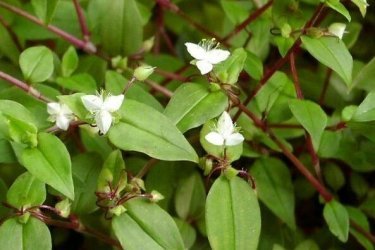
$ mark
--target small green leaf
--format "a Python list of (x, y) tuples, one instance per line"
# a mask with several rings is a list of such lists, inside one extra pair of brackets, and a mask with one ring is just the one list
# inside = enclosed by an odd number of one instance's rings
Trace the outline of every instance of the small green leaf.
[(78, 74), (66, 77), (58, 77), (56, 80), (57, 84), (63, 87), (64, 88), (75, 91), (93, 94), (96, 92), (97, 87), (95, 79), (89, 74), (85, 73), (81, 73), (83, 74)]
[(42, 181), (48, 184), (72, 200), (74, 199), (74, 189), (72, 177), (70, 155), (66, 148), (64, 143), (59, 140), (56, 136), (46, 133), (40, 133), (38, 136), (38, 147), (24, 149), (21, 156), (22, 160), (22, 163), (29, 172)]
[(11, 116), (8, 116), (9, 135), (11, 139), (15, 142), (22, 144), (25, 144), (30, 147), (36, 147), (37, 145), (37, 129), (35, 125), (31, 123), (28, 123), (18, 119)]
[(353, 59), (351, 55), (343, 42), (339, 39), (332, 37), (311, 38), (303, 35), (301, 39), (308, 52), (320, 62), (335, 71), (344, 81), (348, 87), (351, 86), (352, 78)]
[(316, 151), (319, 147), (322, 134), (327, 124), (327, 116), (318, 104), (307, 100), (294, 100), (290, 102), (289, 106), (294, 116), (298, 121), (307, 131), (311, 135), (313, 144)]
[(366, 64), (359, 72), (353, 80), (353, 82), (352, 86), (356, 88), (362, 89), (370, 92), (371, 91), (375, 91), (375, 87), (373, 83), (375, 79), (375, 58), (374, 58)]
[(247, 56), (247, 52), (242, 48), (237, 48), (231, 53), (230, 57), (223, 62), (214, 67), (214, 71), (216, 75), (222, 83), (231, 84), (235, 84), (238, 80), (239, 75), (242, 71), (244, 67)]
[[(360, 226), (364, 230), (370, 233), (370, 228), (368, 220), (365, 214), (358, 208), (354, 207), (346, 206), (350, 219)], [(365, 237), (363, 233), (357, 231), (354, 227), (350, 227), (349, 231), (366, 250), (373, 250), (374, 246), (372, 242), (366, 237)]]
[(32, 47), (25, 50), (21, 53), (19, 61), (20, 66), (23, 74), (26, 81), (33, 83), (42, 82), (48, 79), (52, 74), (54, 70), (53, 57), (52, 53), (47, 47), (43, 46), (38, 46), (36, 47)]
[(195, 219), (200, 217), (204, 212), (204, 207), (206, 195), (204, 184), (201, 177), (197, 172), (193, 172), (192, 174), (186, 177), (181, 179), (177, 187), (175, 197), (175, 206), (176, 212), (179, 217), (183, 219)]
[(209, 86), (195, 83), (187, 83), (180, 86), (175, 92), (172, 98), (163, 112), (180, 130), (183, 133), (192, 128), (197, 127), (209, 120), (220, 115), (225, 110), (228, 101), (226, 95), (221, 91), (210, 92)]
[(113, 187), (118, 187), (118, 192), (121, 192), (125, 187), (127, 182), (125, 168), (125, 163), (123, 160), (122, 155), (120, 150), (114, 150), (108, 157), (104, 162), (103, 167), (99, 175), (98, 180), (97, 190), (100, 192), (104, 192), (108, 186)]
[(14, 181), (12, 185), (9, 189), (7, 195), (7, 202), (11, 205), (19, 209), (22, 207), (26, 208), (43, 204), (46, 198), (46, 193), (45, 184), (34, 177), (34, 176), (27, 172), (21, 175)]
[(41, 19), (42, 19), (45, 24), (48, 24), (51, 20), (55, 12), (59, 0), (32, 0), (31, 3), (37, 16)]
[(333, 190), (338, 191), (345, 183), (345, 177), (340, 167), (332, 163), (327, 163), (329, 164), (324, 165), (323, 170), (323, 174), (324, 178), (327, 183)]
[(186, 249), (191, 249), (194, 244), (196, 240), (197, 234), (194, 227), (185, 221), (184, 221), (180, 219), (174, 218), (174, 220), (178, 228), (184, 242), (185, 248)]
[(349, 22), (351, 21), (351, 17), (349, 12), (345, 7), (340, 1), (341, 0), (329, 0), (325, 2), (328, 6), (339, 13), (345, 17), (348, 21)]
[(119, 111), (121, 117), (120, 122), (115, 125), (109, 130), (108, 137), (113, 144), (121, 149), (141, 152), (158, 159), (170, 161), (187, 161), (198, 162), (198, 156), (194, 150), (182, 134), (168, 118), (154, 109), (146, 105), (133, 100), (127, 99), (124, 103)]
[(13, 64), (17, 64), (20, 53), (19, 49), (12, 39), (11, 35), (10, 34), (2, 22), (0, 25), (0, 52), (11, 60)]
[(70, 46), (64, 54), (62, 60), (61, 66), (62, 74), (63, 77), (68, 77), (77, 69), (79, 60), (78, 56), (74, 47), (72, 46)]
[(369, 5), (368, 3), (367, 5), (367, 0), (351, 0), (351, 2), (355, 4), (359, 9), (361, 13), (362, 16), (365, 17), (367, 9), (367, 8)]
[(259, 239), (261, 224), (260, 210), (257, 198), (255, 193), (247, 183), (239, 177), (235, 177), (230, 180), (222, 175), (214, 183), (211, 188), (207, 197), (206, 208), (206, 222), (208, 238), (212, 249), (219, 250), (237, 249), (250, 250), (257, 249)]
[(2, 139), (0, 139), (0, 163), (13, 163), (17, 162), (17, 160), (14, 155), (13, 150), (9, 141)]
[(294, 211), (295, 205), (294, 190), (289, 170), (284, 163), (277, 159), (273, 158), (261, 158), (254, 163), (250, 170), (252, 175), (256, 181), (257, 191), (260, 200), (276, 215), (292, 229), (295, 230), (296, 226)]
[(298, 244), (296, 248), (294, 249), (297, 250), (318, 250), (320, 249), (318, 245), (315, 241), (311, 240), (306, 240)]
[(166, 212), (157, 205), (140, 199), (133, 199), (125, 204), (127, 211), (121, 215), (113, 218), (112, 223), (112, 228), (116, 236), (124, 248), (130, 250), (138, 250), (141, 245), (143, 250), (160, 250), (165, 249), (184, 250), (184, 245), (181, 236), (175, 223), (168, 213)]
[(245, 51), (247, 52), (247, 55), (246, 60), (244, 65), (244, 69), (250, 76), (256, 80), (260, 80), (263, 75), (263, 64), (259, 57), (256, 56), (256, 55), (249, 51)]
[(7, 219), (0, 227), (0, 244), (2, 249), (21, 250), (52, 250), (52, 242), (50, 233), (48, 227), (44, 223), (39, 220), (35, 218), (31, 217), (26, 224), (22, 224), (17, 221), (17, 218)]
[(356, 110), (356, 111), (352, 117), (351, 121), (362, 122), (375, 121), (375, 91), (371, 91), (366, 97), (358, 107)]
[(323, 213), (324, 218), (327, 223), (331, 233), (338, 237), (339, 241), (345, 242), (348, 240), (349, 228), (349, 217), (348, 213), (343, 205), (342, 205), (338, 202), (334, 200), (331, 201), (325, 204), (324, 208)]

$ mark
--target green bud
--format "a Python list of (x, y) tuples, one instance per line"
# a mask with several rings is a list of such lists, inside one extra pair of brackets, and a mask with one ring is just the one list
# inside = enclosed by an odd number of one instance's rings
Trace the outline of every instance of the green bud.
[(229, 167), (225, 169), (224, 174), (228, 180), (230, 180), (236, 176), (238, 175), (239, 171), (230, 166)]
[(122, 58), (121, 56), (117, 56), (111, 59), (111, 63), (112, 67), (120, 70), (125, 70), (127, 67), (128, 63), (128, 59), (126, 57)]
[(127, 209), (122, 205), (117, 205), (119, 206), (114, 207), (109, 210), (110, 213), (114, 215), (119, 216), (125, 212), (126, 212)]
[(212, 170), (213, 166), (213, 160), (211, 158), (207, 158), (205, 159), (204, 170), (204, 174), (205, 176), (209, 174)]
[(164, 199), (165, 198), (162, 194), (155, 190), (154, 189), (151, 193), (152, 196), (150, 200), (153, 202), (157, 202)]
[(147, 65), (143, 65), (138, 67), (134, 70), (133, 76), (139, 81), (143, 81), (145, 80), (154, 72), (155, 68)]
[(307, 28), (306, 33), (307, 35), (314, 38), (319, 38), (323, 36), (324, 35), (324, 31), (322, 29), (314, 27), (312, 27), (308, 29)]
[[(145, 190), (145, 185), (143, 180), (139, 178), (133, 178), (129, 184), (131, 190), (128, 191), (137, 192), (143, 190)], [(129, 188), (128, 186), (127, 188)]]
[(209, 86), (210, 91), (213, 92), (220, 91), (221, 89), (220, 85), (217, 83), (215, 83), (211, 82)]
[(282, 37), (287, 38), (289, 38), (292, 31), (292, 30), (291, 26), (287, 23), (284, 23), (281, 29), (281, 33)]
[(30, 213), (28, 212), (25, 213), (18, 217), (18, 222), (20, 222), (22, 224), (26, 224), (28, 221), (30, 217)]
[(71, 208), (71, 204), (69, 200), (70, 199), (65, 199), (59, 202), (55, 205), (56, 210), (58, 211), (60, 216), (64, 218), (68, 218), (70, 214)]
[(214, 70), (215, 76), (219, 79), (221, 83), (234, 84), (238, 81), (239, 76), (243, 69), (247, 57), (247, 53), (243, 48), (239, 48), (235, 50), (234, 50), (230, 57), (225, 61), (215, 66)]
[(109, 192), (110, 190), (108, 183), (111, 183), (113, 180), (113, 175), (111, 171), (107, 168), (103, 168), (98, 178), (97, 185), (97, 191), (100, 192)]
[(351, 120), (354, 114), (355, 114), (358, 107), (354, 105), (351, 105), (346, 107), (342, 110), (341, 114), (342, 120), (346, 122)]
[(142, 51), (147, 53), (147, 52), (151, 51), (152, 47), (153, 49), (155, 37), (153, 35), (152, 37), (144, 41), (142, 45)]

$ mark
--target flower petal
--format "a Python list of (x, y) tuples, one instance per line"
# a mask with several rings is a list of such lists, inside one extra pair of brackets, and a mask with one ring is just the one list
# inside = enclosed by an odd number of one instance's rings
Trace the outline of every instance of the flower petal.
[(106, 134), (108, 131), (112, 123), (112, 115), (107, 111), (103, 110), (98, 112), (97, 112), (95, 116), (95, 121), (99, 130), (102, 134)]
[(234, 126), (231, 118), (229, 114), (228, 114), (225, 110), (219, 118), (217, 124), (217, 131), (225, 138), (226, 138), (232, 134), (234, 130)]
[(61, 107), (59, 103), (55, 102), (51, 102), (47, 104), (47, 112), (52, 115), (55, 115), (60, 113)]
[(234, 133), (232, 134), (228, 137), (227, 137), (225, 141), (225, 145), (229, 146), (233, 146), (239, 144), (243, 141), (244, 141), (244, 138), (242, 134), (238, 133)]
[(206, 55), (205, 60), (212, 64), (217, 64), (225, 60), (229, 57), (230, 53), (229, 51), (220, 49), (214, 49), (207, 52), (206, 51)]
[(71, 109), (66, 105), (65, 104), (61, 104), (61, 113), (67, 115), (72, 115), (73, 113)]
[(70, 119), (64, 115), (61, 114), (61, 115), (56, 116), (56, 126), (61, 129), (66, 131), (69, 127), (70, 121)]
[(213, 66), (212, 64), (208, 62), (203, 60), (200, 60), (196, 62), (196, 65), (198, 69), (199, 69), (201, 74), (203, 75), (208, 73), (212, 70)]
[(110, 112), (114, 112), (118, 110), (121, 106), (123, 102), (124, 98), (124, 95), (120, 94), (122, 95), (111, 96), (107, 96), (109, 97), (105, 98), (103, 105), (103, 109)]
[(103, 104), (103, 101), (102, 96), (90, 95), (84, 95), (86, 96), (82, 96), (81, 99), (83, 103), (83, 104), (88, 111), (92, 113), (100, 110)]
[(218, 145), (219, 146), (224, 145), (224, 139), (221, 134), (220, 134), (216, 132), (211, 132), (209, 133), (205, 136), (205, 139), (210, 143), (214, 145)]
[(187, 42), (185, 45), (187, 48), (187, 50), (191, 56), (198, 60), (201, 60), (205, 59), (206, 55), (206, 51), (200, 46), (196, 44)]

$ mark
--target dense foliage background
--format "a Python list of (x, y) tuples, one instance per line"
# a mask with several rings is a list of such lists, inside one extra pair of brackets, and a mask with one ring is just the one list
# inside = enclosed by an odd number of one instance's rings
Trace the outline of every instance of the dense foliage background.
[(374, 249), (375, 190), (374, 183), (375, 157), (375, 65), (373, 43), (375, 39), (375, 4), (364, 0), (275, 0), (80, 0), (0, 0), (0, 202), (0, 249), (7, 249), (225, 249)]

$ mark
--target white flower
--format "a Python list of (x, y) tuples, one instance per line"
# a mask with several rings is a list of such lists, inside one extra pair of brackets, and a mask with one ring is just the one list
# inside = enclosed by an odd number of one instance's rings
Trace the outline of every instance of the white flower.
[(328, 32), (334, 36), (339, 37), (337, 38), (342, 39), (343, 35), (345, 34), (346, 24), (342, 23), (332, 23), (328, 28)]
[(209, 73), (213, 69), (213, 65), (221, 62), (225, 60), (230, 56), (230, 52), (226, 50), (218, 49), (218, 43), (216, 43), (214, 39), (208, 40), (203, 39), (199, 44), (189, 43), (184, 43), (190, 55), (196, 59), (193, 63), (197, 66), (200, 71), (202, 75)]
[(93, 114), (96, 124), (99, 129), (100, 133), (105, 134), (107, 133), (113, 121), (112, 113), (118, 110), (121, 106), (124, 99), (124, 95), (119, 95), (113, 96), (109, 95), (103, 98), (103, 93), (96, 95), (86, 95), (81, 97), (83, 104), (88, 111)]
[(48, 119), (48, 120), (52, 122), (56, 122), (56, 126), (61, 129), (66, 131), (69, 127), (70, 121), (74, 120), (74, 115), (67, 105), (58, 103), (56, 102), (52, 102), (47, 104), (47, 111), (50, 115)]
[(220, 146), (224, 145), (229, 146), (233, 146), (241, 143), (244, 139), (244, 137), (240, 133), (236, 131), (236, 128), (232, 121), (231, 117), (228, 113), (224, 111), (222, 115), (219, 118), (217, 124), (216, 131), (213, 131), (209, 133), (205, 136), (205, 139), (212, 144)]

